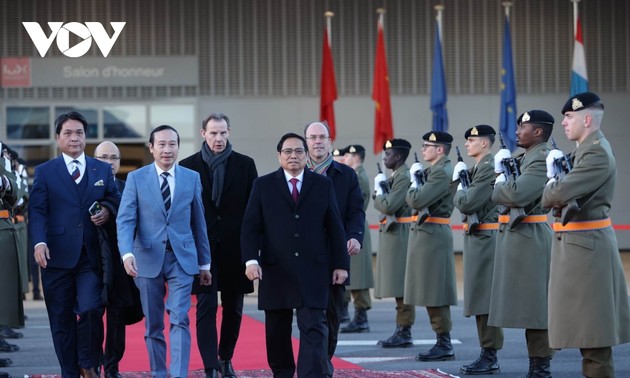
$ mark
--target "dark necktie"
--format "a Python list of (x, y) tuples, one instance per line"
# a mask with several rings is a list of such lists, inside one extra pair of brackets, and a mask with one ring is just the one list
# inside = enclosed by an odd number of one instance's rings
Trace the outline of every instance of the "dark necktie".
[(171, 206), (171, 196), (170, 187), (168, 181), (168, 176), (170, 176), (171, 175), (167, 172), (162, 172), (161, 175), (163, 179), (162, 185), (161, 186), (161, 190), (164, 203), (167, 212), (168, 212)]
[(79, 161), (77, 160), (73, 160), (72, 162), (74, 165), (74, 169), (72, 172), (71, 176), (74, 181), (75, 181), (76, 183), (80, 176), (79, 163)]
[(293, 200), (297, 205), (299, 194), (297, 184), (300, 181), (296, 178), (293, 178), (289, 180), (291, 182), (292, 186), (291, 195)]

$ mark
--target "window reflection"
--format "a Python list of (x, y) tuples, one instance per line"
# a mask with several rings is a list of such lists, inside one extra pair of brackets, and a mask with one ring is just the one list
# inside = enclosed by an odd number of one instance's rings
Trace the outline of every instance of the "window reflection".
[(103, 108), (104, 128), (104, 138), (143, 138), (146, 130), (146, 106), (139, 106), (130, 105), (128, 106), (106, 106)]
[(49, 139), (51, 134), (50, 121), (50, 111), (49, 107), (19, 107), (11, 106), (7, 108), (7, 139)]

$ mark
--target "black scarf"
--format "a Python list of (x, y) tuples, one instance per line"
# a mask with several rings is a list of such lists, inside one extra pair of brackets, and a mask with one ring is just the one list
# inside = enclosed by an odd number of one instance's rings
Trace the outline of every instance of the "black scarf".
[(228, 140), (225, 150), (215, 155), (210, 149), (205, 141), (203, 142), (201, 150), (202, 157), (209, 169), (211, 178), (213, 182), (212, 193), (212, 201), (214, 201), (217, 208), (219, 207), (224, 183), (227, 160), (232, 151), (232, 147)]

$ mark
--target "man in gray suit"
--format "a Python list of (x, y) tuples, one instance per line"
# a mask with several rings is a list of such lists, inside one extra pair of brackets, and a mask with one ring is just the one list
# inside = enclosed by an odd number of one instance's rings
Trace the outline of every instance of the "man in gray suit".
[(169, 295), (165, 305), (169, 313), (171, 356), (170, 377), (186, 377), (188, 373), (191, 340), (188, 313), (191, 303), (190, 294), (195, 274), (199, 274), (201, 285), (211, 285), (210, 262), (210, 250), (201, 195), (201, 181), (198, 173), (175, 164), (179, 146), (179, 135), (173, 127), (164, 124), (151, 131), (149, 147), (155, 162), (129, 174), (117, 219), (119, 248), (126, 272), (134, 277), (141, 294), (142, 307), (146, 320), (146, 340), (152, 376), (166, 378), (166, 344), (163, 332), (166, 288), (167, 283)]

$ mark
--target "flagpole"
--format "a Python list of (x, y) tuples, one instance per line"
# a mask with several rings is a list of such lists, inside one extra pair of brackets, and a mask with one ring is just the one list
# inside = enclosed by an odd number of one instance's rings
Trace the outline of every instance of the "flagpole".
[(436, 19), (438, 23), (438, 29), (439, 33), (440, 41), (442, 41), (442, 13), (444, 9), (444, 5), (442, 4), (438, 4), (434, 6), (434, 8), (437, 12)]
[(334, 16), (334, 12), (330, 11), (325, 11), (324, 15), (326, 19), (326, 30), (327, 30), (329, 46), (332, 47), (332, 42), (331, 33), (332, 23), (331, 21)]
[(502, 2), (503, 7), (505, 8), (505, 14), (508, 19), (510, 18), (510, 7), (511, 7), (513, 3), (509, 1), (504, 1), (506, 2)]
[[(383, 8), (377, 8), (376, 12), (378, 15), (378, 26), (383, 29), (384, 29), (384, 19), (385, 9)], [(381, 150), (381, 162), (385, 155), (385, 151), (383, 150)]]
[(577, 36), (577, 31), (578, 11), (578, 3), (581, 1), (579, 0), (571, 0), (572, 4), (573, 2), (574, 18), (574, 37)]

